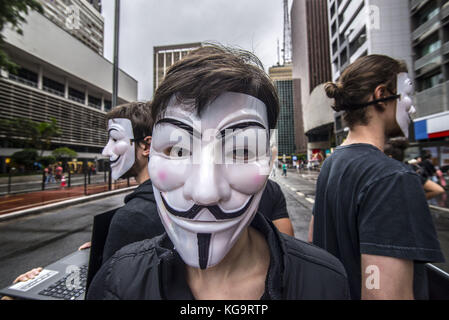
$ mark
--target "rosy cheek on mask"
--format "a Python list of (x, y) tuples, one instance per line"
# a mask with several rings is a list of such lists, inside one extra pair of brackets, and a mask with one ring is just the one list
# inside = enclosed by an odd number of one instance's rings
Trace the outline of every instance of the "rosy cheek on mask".
[(165, 192), (173, 190), (182, 187), (186, 179), (186, 175), (189, 171), (188, 168), (190, 167), (188, 159), (182, 160), (168, 160), (165, 158), (156, 154), (151, 156), (148, 169), (152, 182), (160, 191)]
[(159, 179), (161, 182), (165, 182), (165, 181), (167, 177), (167, 173), (165, 171), (161, 170), (162, 171), (159, 171), (157, 175)]
[(255, 194), (263, 188), (268, 177), (267, 174), (269, 171), (269, 165), (268, 161), (259, 161), (248, 164), (234, 164), (223, 167), (226, 171), (228, 183), (230, 184), (232, 188), (244, 194), (251, 195)]
[(114, 145), (113, 150), (114, 154), (119, 155), (123, 155), (130, 147), (131, 146), (124, 141), (119, 141)]

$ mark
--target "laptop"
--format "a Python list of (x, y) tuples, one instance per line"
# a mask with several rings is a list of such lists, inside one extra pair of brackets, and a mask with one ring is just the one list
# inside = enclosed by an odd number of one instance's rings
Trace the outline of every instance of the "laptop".
[(94, 276), (101, 266), (104, 246), (111, 221), (116, 209), (95, 216), (93, 221), (92, 244), (91, 248), (75, 252), (47, 266), (33, 279), (23, 282), (19, 282), (0, 290), (0, 295), (6, 295), (17, 299), (38, 300), (84, 300), (87, 293), (87, 289)]

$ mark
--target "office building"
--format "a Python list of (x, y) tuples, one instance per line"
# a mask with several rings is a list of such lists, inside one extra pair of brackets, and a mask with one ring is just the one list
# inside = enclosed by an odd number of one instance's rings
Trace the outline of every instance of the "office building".
[[(1, 70), (0, 85), (0, 119), (25, 118), (39, 122), (48, 121), (53, 117), (62, 131), (62, 136), (52, 139), (52, 149), (62, 146), (66, 146), (78, 152), (78, 159), (93, 160), (102, 158), (101, 151), (107, 141), (105, 114), (111, 108), (113, 64), (43, 15), (33, 11), (25, 17), (27, 22), (22, 25), (23, 36), (7, 28), (2, 32), (5, 37), (5, 50), (9, 56), (19, 67), (16, 74)], [(137, 81), (120, 69), (119, 76), (118, 104), (137, 100)], [(4, 128), (0, 128), (0, 172), (5, 172), (5, 159), (21, 149), (13, 144)], [(50, 154), (49, 149), (44, 155)]]
[[(328, 0), (329, 37), (332, 72), (332, 80), (336, 81), (347, 66), (361, 56), (372, 54), (382, 54), (404, 60), (412, 71), (413, 63), (411, 45), (409, 0)], [(345, 126), (342, 120), (342, 112), (335, 114), (336, 142), (340, 144), (346, 137)]]
[(101, 14), (101, 1), (97, 0), (39, 0), (43, 7), (44, 11), (44, 15), (58, 26), (68, 32), (87, 46), (99, 54), (103, 56), (104, 40), (104, 19)]
[(311, 159), (315, 153), (324, 153), (335, 145), (333, 112), (323, 94), (324, 92), (322, 84), (332, 79), (330, 60), (327, 0), (294, 0), (291, 8), (292, 36), (293, 77), (295, 102), (303, 123), (302, 134), (307, 151), (307, 158)]
[(278, 93), (280, 105), (280, 110), (277, 125), (277, 140), (278, 156), (281, 160), (285, 154), (289, 161), (292, 155), (296, 154), (295, 127), (295, 112), (293, 100), (293, 91), (292, 68), (291, 63), (283, 66), (274, 66), (269, 69), (269, 75), (272, 80), (273, 81)]
[(415, 100), (417, 112), (417, 118), (414, 122), (414, 136), (416, 140), (414, 155), (418, 155), (424, 150), (430, 151), (434, 165), (442, 167), (449, 165), (449, 22), (449, 0), (411, 0), (410, 5), (410, 10), (412, 37), (412, 47), (414, 59), (413, 70), (415, 77), (415, 87), (416, 91)]
[(202, 46), (201, 42), (196, 43), (192, 43), (175, 45), (157, 46), (153, 48), (153, 90), (155, 91), (156, 89), (162, 81), (169, 67), (181, 59), (189, 53), (189, 52)]

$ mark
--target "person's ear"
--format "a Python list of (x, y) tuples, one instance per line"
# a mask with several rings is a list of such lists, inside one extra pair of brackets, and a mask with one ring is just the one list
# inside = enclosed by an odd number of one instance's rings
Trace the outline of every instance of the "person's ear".
[(143, 154), (145, 157), (149, 157), (150, 149), (151, 145), (151, 141), (152, 137), (150, 136), (146, 136), (143, 140), (144, 147)]
[(380, 85), (378, 86), (377, 86), (374, 92), (374, 99), (377, 100), (385, 98), (387, 95), (387, 89), (385, 85)]

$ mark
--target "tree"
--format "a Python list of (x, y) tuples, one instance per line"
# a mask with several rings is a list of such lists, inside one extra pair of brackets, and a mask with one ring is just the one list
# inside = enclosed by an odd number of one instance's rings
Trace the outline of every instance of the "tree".
[(7, 136), (9, 140), (18, 145), (22, 145), (40, 150), (39, 156), (42, 157), (44, 150), (49, 149), (50, 148), (52, 139), (61, 135), (61, 131), (55, 118), (51, 117), (49, 122), (38, 122), (25, 118), (3, 119), (0, 122), (0, 126)]
[(23, 166), (25, 170), (26, 169), (33, 169), (34, 164), (37, 160), (38, 159), (38, 155), (37, 150), (29, 148), (30, 149), (25, 149), (14, 153), (11, 157), (13, 165), (19, 166)]
[(17, 65), (12, 62), (9, 58), (7, 54), (3, 50), (4, 42), (4, 36), (2, 32), (4, 28), (7, 24), (10, 24), (12, 30), (13, 30), (20, 34), (24, 34), (21, 28), (21, 24), (26, 21), (24, 16), (28, 14), (29, 9), (39, 11), (37, 12), (43, 13), (43, 8), (41, 4), (36, 0), (1, 0), (0, 3), (0, 68), (5, 68), (12, 72), (16, 70)]
[(52, 151), (52, 155), (56, 158), (56, 160), (60, 161), (60, 160), (76, 158), (77, 157), (77, 153), (73, 150), (67, 147), (61, 147)]

